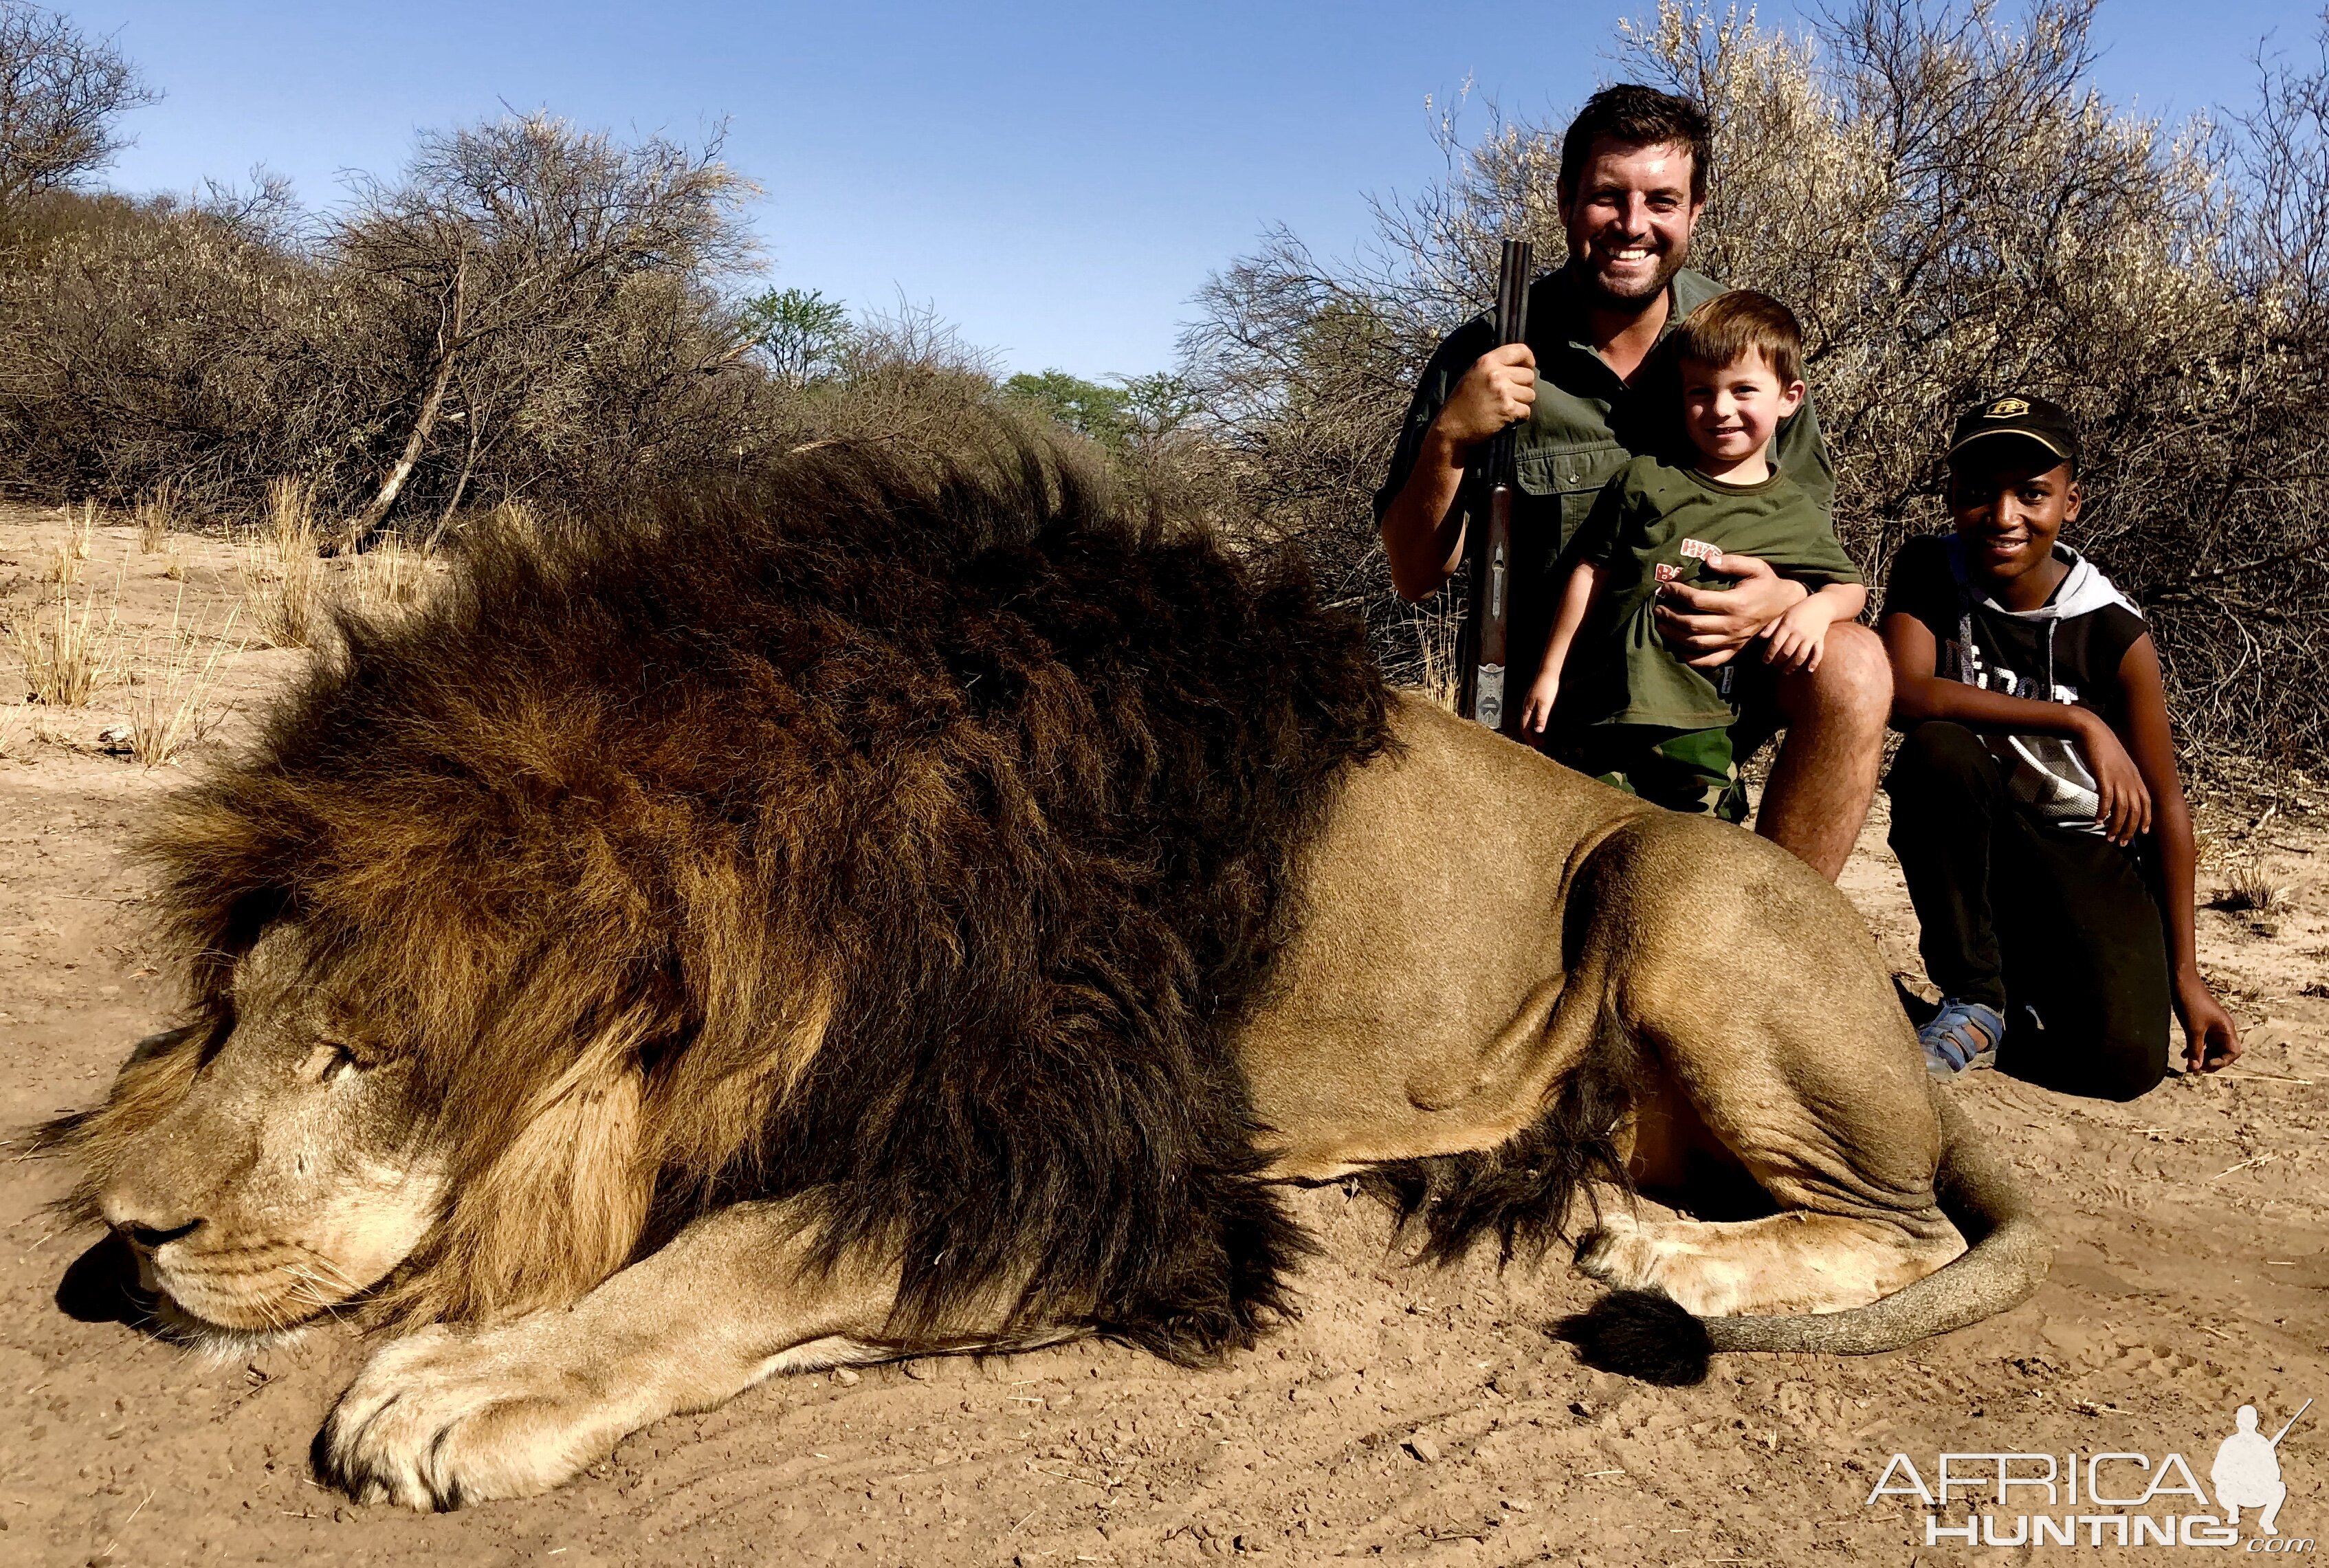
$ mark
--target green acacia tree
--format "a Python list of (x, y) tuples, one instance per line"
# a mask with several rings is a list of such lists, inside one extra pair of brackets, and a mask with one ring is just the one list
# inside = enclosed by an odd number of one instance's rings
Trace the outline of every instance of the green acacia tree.
[(1012, 375), (1004, 384), (1004, 395), (1034, 404), (1053, 421), (1120, 456), (1140, 444), (1157, 440), (1183, 428), (1198, 411), (1199, 403), (1185, 381), (1172, 373), (1109, 377), (1111, 383), (1089, 381), (1055, 368), (1040, 373)]
[(832, 376), (841, 369), (854, 330), (844, 301), (825, 298), (820, 290), (787, 288), (765, 291), (744, 299), (738, 309), (746, 337), (759, 351), (778, 380), (797, 390)]
[(1054, 422), (1116, 453), (1127, 449), (1137, 434), (1131, 397), (1124, 388), (1085, 380), (1056, 368), (1039, 373), (1013, 374), (1003, 385), (1006, 396), (1033, 404)]

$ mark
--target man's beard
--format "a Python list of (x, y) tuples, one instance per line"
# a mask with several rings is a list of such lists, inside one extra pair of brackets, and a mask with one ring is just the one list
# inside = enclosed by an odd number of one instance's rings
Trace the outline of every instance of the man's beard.
[(1685, 264), (1686, 251), (1678, 248), (1659, 257), (1655, 271), (1640, 284), (1621, 290), (1611, 288), (1605, 275), (1596, 267), (1582, 268), (1589, 288), (1612, 306), (1636, 306), (1663, 295), (1667, 289), (1674, 277)]

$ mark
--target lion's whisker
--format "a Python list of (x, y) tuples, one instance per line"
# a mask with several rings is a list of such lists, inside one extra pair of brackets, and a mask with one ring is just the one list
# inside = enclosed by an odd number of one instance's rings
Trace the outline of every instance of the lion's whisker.
[(335, 1318), (339, 1317), (342, 1296), (325, 1291), (325, 1281), (296, 1264), (288, 1263), (281, 1266), (295, 1280), (290, 1296)]
[(355, 1294), (363, 1287), (329, 1257), (311, 1248), (303, 1247), (302, 1251), (313, 1265), (324, 1272), (331, 1281), (349, 1294)]

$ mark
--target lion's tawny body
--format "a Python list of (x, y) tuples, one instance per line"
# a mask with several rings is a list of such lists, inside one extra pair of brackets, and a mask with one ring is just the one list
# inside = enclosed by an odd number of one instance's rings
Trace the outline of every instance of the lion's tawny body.
[[(358, 1494), (436, 1507), (554, 1486), (642, 1424), (799, 1365), (1107, 1333), (1191, 1360), (1238, 1348), (1288, 1306), (1284, 1277), (1303, 1244), (1272, 1184), (1355, 1175), (1396, 1204), (1428, 1256), (1583, 1233), (1580, 1260), (1664, 1335), (1699, 1334), (1666, 1371), (1702, 1370), (1704, 1347), (1877, 1350), (1998, 1310), (2033, 1287), (2045, 1254), (2010, 1178), (1970, 1147), (1933, 1093), (1867, 932), (1832, 887), (1765, 842), (1649, 808), (1381, 684), (1355, 623), (1327, 609), (1297, 569), (1241, 562), (1197, 533), (1112, 507), (1068, 469), (1024, 450), (935, 478), (854, 453), (820, 453), (753, 489), (593, 533), (478, 542), (443, 600), (404, 623), (347, 626), (347, 651), (271, 714), (262, 742), (179, 800), (152, 847), (193, 987), (190, 1023), (133, 1057), (107, 1106), (59, 1129), (88, 1167), (80, 1203), (128, 1239), (165, 1316), (193, 1334), (266, 1332), (340, 1308), (396, 1331), (332, 1413), (319, 1450), (330, 1477)], [(1710, 1175), (1759, 1214), (1637, 1224), (1628, 1189), (1678, 1190)]]

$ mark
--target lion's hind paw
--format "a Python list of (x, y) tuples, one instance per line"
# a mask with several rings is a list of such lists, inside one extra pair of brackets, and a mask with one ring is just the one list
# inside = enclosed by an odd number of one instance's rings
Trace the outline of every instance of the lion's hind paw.
[(1733, 1228), (1680, 1221), (1644, 1226), (1624, 1216), (1612, 1215), (1579, 1242), (1577, 1270), (1622, 1290), (1657, 1292), (1677, 1302), (1683, 1310), (1700, 1317), (1721, 1317), (1741, 1310), (1740, 1269), (1724, 1244)]

